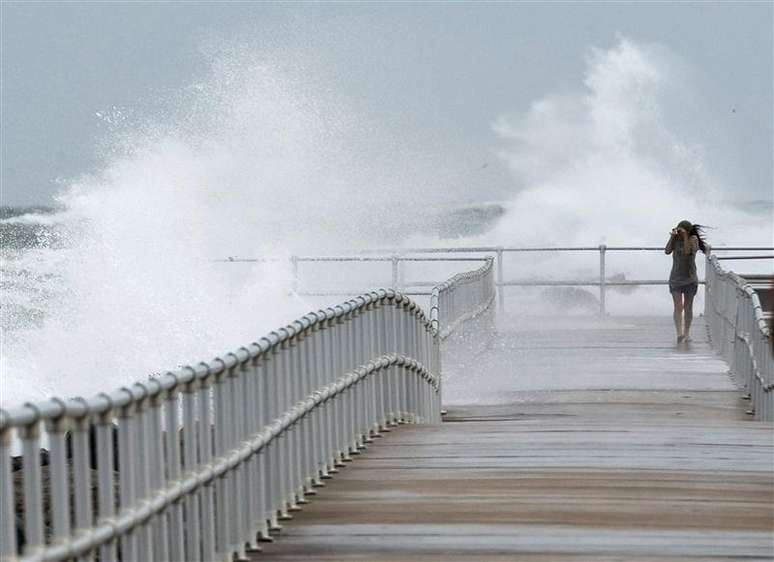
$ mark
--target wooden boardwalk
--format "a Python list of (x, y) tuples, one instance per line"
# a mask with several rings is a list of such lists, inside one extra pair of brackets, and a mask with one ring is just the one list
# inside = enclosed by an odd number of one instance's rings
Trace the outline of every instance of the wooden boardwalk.
[(706, 341), (706, 330), (698, 319), (693, 343), (678, 348), (674, 343), (669, 318), (616, 320), (571, 327), (504, 327), (489, 346), (494, 353), (480, 356), (450, 374), (444, 391), (451, 401), (445, 423), (439, 426), (401, 426), (378, 440), (317, 493), (262, 553), (252, 554), (254, 560), (558, 561), (573, 560), (774, 560), (774, 449), (772, 425), (753, 421), (744, 412), (746, 406)]

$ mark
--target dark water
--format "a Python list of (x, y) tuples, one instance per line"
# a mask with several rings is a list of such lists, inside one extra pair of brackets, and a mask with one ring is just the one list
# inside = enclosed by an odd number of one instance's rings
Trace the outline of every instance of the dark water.
[(56, 290), (60, 277), (56, 272), (54, 255), (68, 245), (69, 237), (56, 215), (61, 209), (47, 206), (31, 206), (19, 207), (1, 206), (0, 211), (0, 284), (0, 327), (3, 331), (38, 327), (45, 317), (46, 302)]
[(0, 248), (18, 250), (39, 247), (61, 247), (65, 242), (62, 232), (53, 224), (45, 220), (52, 217), (61, 209), (45, 206), (28, 206), (22, 207), (0, 206)]

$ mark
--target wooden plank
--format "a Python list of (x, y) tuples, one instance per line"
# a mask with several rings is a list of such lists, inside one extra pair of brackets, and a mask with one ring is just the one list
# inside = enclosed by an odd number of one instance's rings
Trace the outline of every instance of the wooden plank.
[[(774, 560), (774, 433), (772, 425), (753, 421), (744, 412), (746, 405), (726, 374), (726, 367), (713, 353), (704, 337), (680, 349), (672, 343), (669, 319), (628, 319), (573, 327), (506, 327), (490, 345), (497, 353), (460, 367), (444, 389), (461, 398), (473, 396), (475, 401), (455, 401), (441, 426), (402, 426), (376, 442), (332, 480), (311, 501), (254, 560), (369, 560), (448, 561), (733, 560)], [(696, 334), (706, 334), (699, 320)]]

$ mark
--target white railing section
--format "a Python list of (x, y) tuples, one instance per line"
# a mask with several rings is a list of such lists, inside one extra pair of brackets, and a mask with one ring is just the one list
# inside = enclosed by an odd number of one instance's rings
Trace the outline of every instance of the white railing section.
[[(548, 287), (552, 286), (573, 287), (597, 287), (599, 292), (599, 317), (607, 316), (606, 299), (607, 291), (611, 287), (668, 285), (667, 275), (660, 279), (618, 279), (608, 277), (606, 259), (608, 253), (654, 252), (663, 253), (664, 246), (610, 246), (602, 245), (574, 246), (519, 247), (487, 246), (400, 248), (401, 255), (465, 254), (470, 257), (481, 254), (494, 255), (496, 272), (495, 285), (498, 292), (499, 312), (505, 312), (506, 287)], [(504, 263), (506, 256), (511, 255), (520, 258), (526, 254), (577, 253), (598, 253), (598, 275), (593, 278), (580, 279), (506, 279)], [(774, 251), (774, 247), (753, 247), (719, 246), (711, 248), (713, 252), (723, 251), (768, 252)], [(395, 249), (372, 249), (365, 253), (376, 253), (395, 252)], [(448, 257), (442, 259), (452, 259)]]
[[(405, 280), (405, 266), (413, 262), (461, 262), (484, 261), (489, 256), (494, 256), (495, 272), (495, 287), (498, 293), (498, 312), (505, 312), (507, 288), (523, 287), (594, 287), (598, 289), (599, 317), (607, 316), (607, 292), (614, 287), (668, 286), (667, 274), (659, 279), (624, 279), (608, 276), (607, 258), (610, 253), (663, 253), (664, 246), (608, 246), (603, 244), (583, 246), (510, 247), (496, 246), (476, 246), (373, 249), (343, 256), (290, 256), (294, 281), (294, 289), (298, 294), (308, 296), (336, 296), (358, 294), (362, 289), (344, 288), (311, 290), (300, 285), (300, 264), (329, 262), (342, 263), (391, 263), (391, 286), (408, 295), (431, 295), (427, 288), (437, 285), (437, 280)], [(586, 278), (560, 279), (519, 278), (506, 280), (504, 262), (510, 255), (518, 259), (528, 254), (579, 253), (598, 254), (598, 275)], [(774, 252), (774, 247), (751, 247), (720, 246), (712, 248), (713, 252)], [(263, 258), (243, 258), (232, 257), (214, 261), (226, 263), (251, 263), (267, 261)], [(769, 256), (745, 256), (745, 259), (769, 259)]]
[(705, 312), (712, 342), (727, 362), (736, 381), (744, 390), (752, 403), (750, 413), (754, 413), (757, 419), (768, 421), (774, 420), (774, 367), (771, 326), (754, 287), (746, 280), (733, 272), (724, 270), (716, 256), (712, 255), (707, 258)]
[[(313, 491), (383, 431), (399, 423), (436, 423), (440, 421), (440, 337), (489, 307), (494, 296), (491, 259), (478, 271), (459, 275), (435, 289), (432, 317), (428, 317), (411, 299), (390, 289), (365, 294), (333, 308), (314, 312), (232, 353), (86, 400), (52, 400), (0, 412), (0, 559), (5, 560), (86, 560), (144, 562), (152, 560), (205, 561), (244, 558), (248, 549), (256, 549)], [(16, 443), (21, 442), (21, 457), (12, 457)]]
[(493, 310), (492, 306), (496, 295), (494, 276), (494, 259), (488, 256), (484, 265), (474, 271), (459, 273), (447, 281), (433, 288), (430, 298), (430, 315), (432, 326), (438, 333), (441, 340), (445, 340), (463, 324)]

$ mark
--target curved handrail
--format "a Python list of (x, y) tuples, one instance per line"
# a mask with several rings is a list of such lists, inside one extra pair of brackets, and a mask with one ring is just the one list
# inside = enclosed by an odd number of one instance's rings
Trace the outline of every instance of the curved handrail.
[[(323, 479), (389, 424), (440, 422), (440, 341), (456, 328), (492, 305), (492, 259), (480, 269), (456, 275), (433, 290), (435, 306), (429, 317), (415, 301), (389, 288), (363, 294), (336, 306), (312, 312), (236, 350), (90, 399), (52, 400), (29, 403), (0, 412), (0, 559), (17, 557), (17, 518), (10, 462), (12, 432), (17, 435), (22, 445), (25, 549), (23, 560), (59, 560), (98, 553), (101, 561), (118, 559), (126, 560), (199, 558), (206, 560), (243, 555), (245, 546), (264, 536)], [(49, 448), (50, 538), (45, 535), (40, 448), (44, 442)], [(454, 301), (457, 291), (466, 306), (441, 314), (444, 300)], [(97, 490), (92, 489), (91, 470), (97, 471)], [(94, 513), (91, 496), (98, 496), (98, 513)]]
[(705, 312), (708, 319), (712, 342), (723, 356), (736, 380), (747, 392), (752, 402), (750, 413), (754, 413), (757, 418), (768, 421), (774, 419), (774, 363), (772, 345), (772, 333), (758, 295), (750, 283), (738, 274), (722, 269), (717, 256), (707, 256), (707, 296), (705, 300)]
[[(437, 285), (431, 290), (430, 305), (430, 322), (434, 330), (441, 332), (440, 324), (441, 318), (441, 300), (444, 295), (453, 291), (461, 284), (471, 280), (477, 280), (482, 279), (486, 280), (484, 287), (486, 294), (484, 301), (482, 304), (483, 310), (488, 309), (494, 297), (495, 292), (494, 277), (494, 257), (488, 256), (484, 265), (477, 269), (472, 271), (459, 273), (448, 280)], [(460, 317), (449, 322), (449, 326), (457, 325), (460, 321)], [(470, 314), (473, 312), (472, 317), (477, 316), (481, 311), (470, 311), (466, 314)]]
[(215, 358), (210, 363), (201, 362), (194, 366), (185, 366), (175, 371), (168, 371), (158, 377), (149, 380), (155, 387), (149, 390), (135, 384), (131, 387), (123, 387), (109, 394), (100, 393), (89, 399), (76, 398), (65, 400), (55, 399), (33, 403), (27, 402), (20, 406), (9, 409), (0, 409), (0, 431), (10, 427), (22, 427), (38, 421), (54, 420), (64, 416), (76, 418), (104, 414), (110, 410), (127, 406), (135, 401), (156, 397), (163, 392), (211, 376), (216, 376), (236, 367), (244, 365), (279, 348), (298, 334), (348, 314), (359, 312), (374, 304), (388, 302), (404, 306), (415, 314), (419, 321), (429, 328), (434, 328), (419, 305), (409, 297), (392, 289), (381, 289), (353, 298), (339, 305), (307, 314), (285, 326), (277, 329), (244, 347)]
[(189, 474), (169, 487), (160, 491), (154, 498), (145, 502), (141, 507), (96, 526), (91, 534), (77, 537), (71, 542), (54, 546), (46, 551), (44, 556), (32, 556), (26, 560), (66, 560), (83, 556), (106, 542), (143, 525), (149, 518), (162, 513), (165, 509), (200, 487), (212, 484), (217, 478), (222, 477), (232, 469), (266, 448), (290, 427), (327, 402), (332, 400), (357, 383), (370, 376), (381, 373), (393, 366), (406, 367), (428, 381), (434, 387), (438, 387), (438, 379), (421, 364), (402, 355), (395, 354), (382, 357), (341, 377), (298, 403), (282, 417), (272, 423), (217, 461)]

